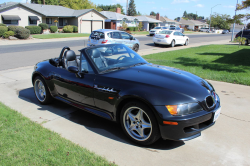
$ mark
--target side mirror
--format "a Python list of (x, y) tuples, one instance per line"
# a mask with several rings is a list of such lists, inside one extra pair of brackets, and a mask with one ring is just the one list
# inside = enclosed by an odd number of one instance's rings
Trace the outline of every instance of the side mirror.
[(132, 36), (130, 36), (130, 40), (133, 40), (135, 38)]
[(79, 71), (79, 69), (75, 66), (69, 66), (68, 69), (69, 72), (74, 73), (78, 73)]

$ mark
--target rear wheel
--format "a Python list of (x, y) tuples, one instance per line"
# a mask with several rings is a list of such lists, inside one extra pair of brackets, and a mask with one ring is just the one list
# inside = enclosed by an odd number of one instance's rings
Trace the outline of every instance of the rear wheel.
[(120, 120), (122, 127), (123, 130), (128, 137), (133, 141), (139, 144), (144, 145), (149, 145), (153, 143), (159, 139), (160, 137), (160, 132), (158, 126), (158, 124), (151, 110), (144, 104), (140, 102), (134, 101), (135, 102), (130, 102), (125, 105), (122, 109), (121, 113)]
[(176, 41), (172, 40), (171, 45), (171, 47), (174, 47), (175, 46), (175, 42)]
[(133, 49), (136, 53), (139, 49), (139, 46), (140, 45), (136, 44), (133, 46)]
[(187, 46), (189, 43), (188, 39), (187, 39), (184, 45)]
[(247, 39), (245, 42), (245, 45), (248, 45), (249, 44)]
[(34, 85), (34, 90), (36, 97), (40, 103), (45, 105), (46, 104), (52, 103), (53, 99), (51, 95), (45, 82), (41, 76), (36, 76), (38, 77), (35, 77), (33, 85)]
[(155, 43), (154, 44), (155, 46), (159, 46), (159, 44)]

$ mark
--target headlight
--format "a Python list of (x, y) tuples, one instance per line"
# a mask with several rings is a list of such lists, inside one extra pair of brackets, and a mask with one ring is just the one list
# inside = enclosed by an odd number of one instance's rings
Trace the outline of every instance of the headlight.
[(172, 105), (166, 105), (166, 107), (171, 115), (185, 115), (190, 114), (201, 111), (204, 109), (197, 103), (188, 103), (188, 104)]

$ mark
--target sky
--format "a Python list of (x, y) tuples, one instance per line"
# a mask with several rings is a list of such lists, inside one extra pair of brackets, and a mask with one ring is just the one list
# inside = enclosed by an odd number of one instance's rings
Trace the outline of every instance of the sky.
[[(171, 19), (175, 19), (177, 17), (182, 17), (183, 14), (185, 10), (189, 13), (196, 13), (200, 16), (204, 16), (205, 18), (209, 17), (211, 12), (211, 7), (212, 9), (212, 13), (225, 14), (232, 16), (230, 17), (234, 16), (237, 0), (134, 0), (135, 2), (137, 12), (138, 10), (141, 14), (145, 15), (149, 15), (151, 11), (158, 12), (159, 12), (161, 16), (166, 16)], [(107, 5), (120, 3), (124, 8), (125, 10), (126, 6), (126, 0), (89, 0), (91, 1), (95, 4), (100, 4)], [(241, 14), (250, 13), (250, 9), (246, 10), (237, 11), (237, 14)], [(10, 1), (21, 2), (26, 2), (26, 0), (12, 0)], [(0, 0), (0, 3), (9, 2), (6, 0)], [(250, 21), (242, 21), (245, 23), (250, 22)], [(240, 4), (241, 0), (239, 0)]]

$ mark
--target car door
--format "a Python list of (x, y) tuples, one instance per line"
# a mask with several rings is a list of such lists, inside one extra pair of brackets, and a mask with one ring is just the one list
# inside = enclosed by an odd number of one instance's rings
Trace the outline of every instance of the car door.
[(84, 55), (81, 55), (80, 66), (82, 67), (79, 67), (80, 71), (85, 71), (82, 69), (86, 68), (85, 72), (88, 71), (88, 73), (84, 73), (80, 78), (80, 75), (77, 76), (76, 74), (70, 72), (64, 68), (55, 68), (57, 69), (52, 72), (52, 79), (54, 86), (55, 89), (58, 96), (69, 101), (82, 104), (94, 106), (93, 93), (93, 88), (95, 76), (93, 70), (84, 57)]
[(121, 36), (119, 32), (112, 32), (110, 33), (111, 35), (111, 39), (110, 43), (113, 44), (121, 44), (122, 42)]
[(122, 44), (124, 44), (130, 48), (132, 49), (134, 43), (132, 42), (135, 40), (131, 40), (131, 38), (132, 36), (125, 32), (120, 32), (122, 40)]
[(174, 32), (173, 37), (174, 35), (175, 43), (176, 44), (180, 44), (181, 43), (180, 40), (179, 32)]
[(186, 41), (185, 35), (183, 35), (180, 31), (179, 33), (180, 41), (181, 43), (179, 44), (184, 44)]

